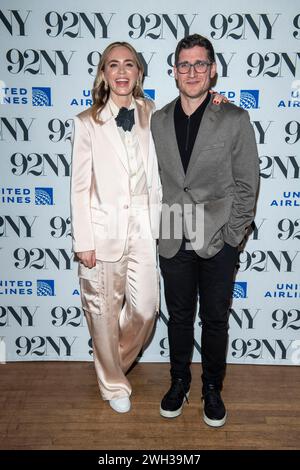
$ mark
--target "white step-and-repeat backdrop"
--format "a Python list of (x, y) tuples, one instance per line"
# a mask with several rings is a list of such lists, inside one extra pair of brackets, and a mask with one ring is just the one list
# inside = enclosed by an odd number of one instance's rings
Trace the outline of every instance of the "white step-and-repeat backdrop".
[[(80, 302), (77, 268), (71, 248), (69, 197), (72, 121), (73, 117), (91, 104), (91, 90), (101, 52), (111, 41), (128, 40), (139, 52), (145, 67), (145, 93), (155, 101), (158, 109), (177, 95), (172, 68), (176, 44), (184, 36), (196, 32), (206, 36), (212, 41), (217, 55), (218, 80), (215, 89), (239, 106), (248, 109), (255, 132), (260, 156), (261, 184), (254, 229), (240, 258), (240, 266), (233, 289), (233, 299), (230, 320), (228, 362), (262, 364), (300, 364), (300, 243), (300, 187), (299, 183), (300, 109), (300, 11), (298, 0), (251, 0), (217, 0), (210, 2), (199, 0), (153, 0), (149, 2), (112, 0), (108, 2), (100, 0), (0, 0), (0, 139), (1, 143), (0, 204), (0, 361), (63, 360), (92, 360), (92, 347)], [(161, 315), (152, 341), (141, 361), (168, 361), (167, 313), (162, 294)], [(200, 326), (198, 317), (195, 324), (195, 362), (200, 360)]]

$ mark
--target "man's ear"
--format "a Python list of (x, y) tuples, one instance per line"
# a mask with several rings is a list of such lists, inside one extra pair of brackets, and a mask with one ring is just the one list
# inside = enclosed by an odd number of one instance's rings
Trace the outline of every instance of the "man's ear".
[(176, 66), (174, 65), (173, 69), (174, 75), (176, 82), (178, 79), (178, 74)]
[(215, 62), (214, 61), (211, 65), (210, 70), (210, 77), (212, 80), (215, 76), (217, 72), (217, 66)]

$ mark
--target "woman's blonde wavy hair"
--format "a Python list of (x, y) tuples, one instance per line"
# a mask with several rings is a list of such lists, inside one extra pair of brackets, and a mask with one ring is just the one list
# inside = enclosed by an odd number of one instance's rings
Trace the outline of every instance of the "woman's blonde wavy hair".
[(92, 92), (93, 104), (91, 110), (94, 121), (101, 124), (101, 120), (99, 119), (99, 115), (102, 110), (105, 106), (109, 98), (110, 94), (110, 90), (104, 78), (103, 72), (107, 61), (107, 57), (113, 48), (122, 46), (128, 48), (132, 53), (135, 59), (140, 75), (141, 79), (139, 78), (133, 91), (133, 97), (136, 98), (140, 97), (144, 97), (143, 86), (142, 84), (144, 75), (144, 68), (136, 50), (129, 43), (125, 42), (118, 42), (111, 43), (103, 52), (100, 61), (98, 65), (96, 77), (93, 86)]

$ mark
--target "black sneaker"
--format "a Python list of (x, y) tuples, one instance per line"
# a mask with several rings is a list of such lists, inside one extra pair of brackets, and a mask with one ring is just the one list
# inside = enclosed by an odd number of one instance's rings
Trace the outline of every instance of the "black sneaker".
[(226, 410), (223, 402), (221, 396), (219, 388), (212, 384), (207, 384), (203, 389), (203, 394), (202, 399), (204, 403), (203, 418), (205, 423), (210, 426), (215, 427), (219, 427), (224, 425), (226, 421)]
[(178, 416), (181, 414), (184, 402), (188, 400), (190, 385), (185, 384), (181, 378), (172, 379), (171, 386), (169, 390), (163, 398), (161, 402), (160, 411), (161, 416), (168, 418), (173, 418)]

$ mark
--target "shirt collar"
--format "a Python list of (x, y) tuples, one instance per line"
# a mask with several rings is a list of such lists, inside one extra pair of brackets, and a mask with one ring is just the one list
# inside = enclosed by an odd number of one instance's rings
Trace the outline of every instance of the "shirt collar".
[[(108, 103), (111, 111), (114, 118), (116, 118), (119, 112), (120, 108), (116, 105), (112, 99), (113, 98), (109, 98)], [(128, 109), (135, 109), (136, 106), (135, 103), (134, 99), (132, 99), (131, 103)]]
[(198, 107), (190, 116), (186, 115), (182, 107), (180, 96), (178, 99), (175, 105), (177, 109), (178, 117), (182, 120), (188, 119), (188, 118), (192, 119), (196, 118), (201, 114), (202, 114), (204, 110), (208, 104), (211, 98), (211, 97), (210, 93), (208, 93), (205, 99)]

